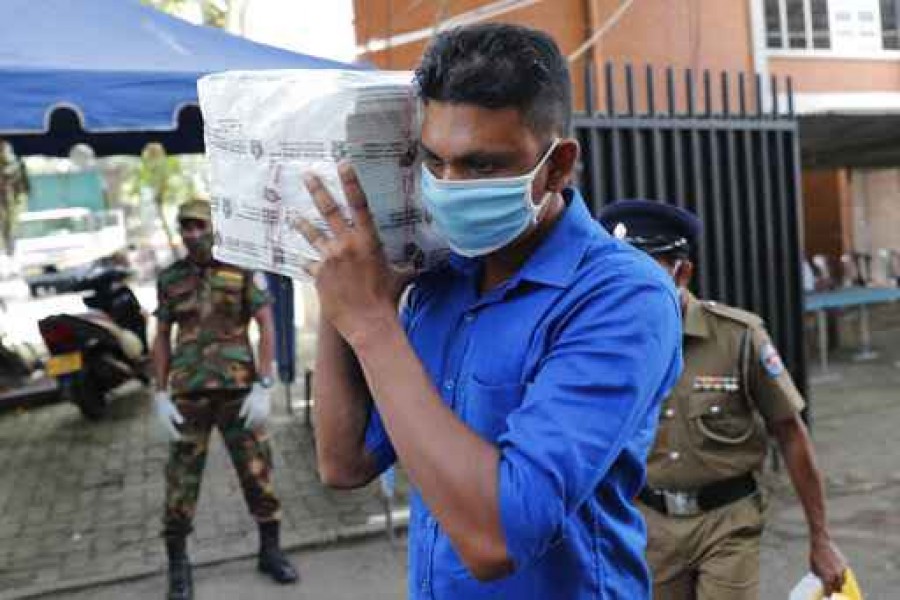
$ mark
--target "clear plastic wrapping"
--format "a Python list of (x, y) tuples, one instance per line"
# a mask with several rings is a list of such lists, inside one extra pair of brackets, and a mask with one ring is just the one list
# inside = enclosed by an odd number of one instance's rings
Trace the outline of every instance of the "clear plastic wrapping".
[(216, 241), (213, 253), (217, 259), (249, 268), (265, 270), (307, 280), (304, 266), (318, 259), (318, 253), (296, 230), (293, 223), (302, 216), (327, 233), (327, 226), (318, 213), (301, 179), (305, 172), (315, 172), (350, 217), (337, 174), (337, 163), (347, 159), (356, 169), (389, 259), (396, 264), (426, 269), (444, 260), (449, 251), (434, 231), (420, 201), (419, 164), (416, 158), (420, 125), (420, 109), (414, 93), (411, 73), (337, 70), (282, 70), (278, 71), (226, 72), (202, 77), (198, 86), (210, 172), (210, 188)]

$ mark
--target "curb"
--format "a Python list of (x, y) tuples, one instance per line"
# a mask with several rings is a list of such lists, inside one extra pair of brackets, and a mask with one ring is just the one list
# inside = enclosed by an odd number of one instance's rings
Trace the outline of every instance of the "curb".
[[(149, 566), (113, 574), (74, 579), (43, 585), (38, 585), (7, 592), (0, 592), (0, 600), (25, 600), (63, 593), (70, 593), (92, 588), (136, 581), (164, 574), (164, 569), (159, 566)], [(282, 549), (286, 552), (317, 549), (340, 543), (370, 539), (386, 533), (385, 525), (379, 523), (368, 523), (324, 532), (282, 544)], [(218, 565), (254, 557), (258, 554), (253, 550), (207, 557), (191, 561), (192, 567), (200, 568)], [(394, 532), (406, 531), (408, 519), (401, 517), (395, 519)]]

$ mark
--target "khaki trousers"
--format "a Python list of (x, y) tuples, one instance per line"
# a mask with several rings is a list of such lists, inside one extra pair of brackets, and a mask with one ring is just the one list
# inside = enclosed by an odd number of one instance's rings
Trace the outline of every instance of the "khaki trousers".
[(670, 517), (637, 502), (646, 522), (648, 531), (647, 560), (653, 575), (654, 600), (758, 600), (760, 539), (764, 523), (762, 502), (759, 495), (754, 495), (702, 514), (690, 517)]

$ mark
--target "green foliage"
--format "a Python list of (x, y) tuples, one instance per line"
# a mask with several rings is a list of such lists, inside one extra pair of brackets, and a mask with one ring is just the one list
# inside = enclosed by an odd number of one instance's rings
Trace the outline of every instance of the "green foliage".
[[(203, 24), (206, 25), (219, 28), (225, 28), (228, 20), (229, 14), (232, 8), (230, 0), (199, 0), (202, 6)], [(142, 3), (171, 14), (178, 14), (187, 4), (196, 4), (198, 0), (142, 0)]]
[(162, 145), (158, 143), (149, 143), (144, 149), (140, 158), (140, 162), (134, 170), (126, 185), (132, 195), (140, 195), (144, 189), (150, 190), (151, 196), (171, 246), (175, 247), (172, 233), (164, 216), (164, 206), (168, 204), (179, 204), (187, 200), (196, 193), (193, 179), (183, 168), (181, 160), (177, 157), (167, 155)]

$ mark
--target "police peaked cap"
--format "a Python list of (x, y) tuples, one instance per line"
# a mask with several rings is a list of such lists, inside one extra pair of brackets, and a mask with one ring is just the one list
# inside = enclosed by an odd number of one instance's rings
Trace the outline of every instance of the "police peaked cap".
[(203, 221), (208, 223), (212, 221), (211, 212), (211, 206), (209, 202), (203, 199), (195, 198), (182, 203), (179, 207), (176, 219), (180, 222), (184, 220), (193, 219)]
[(645, 200), (621, 200), (605, 207), (600, 211), (599, 220), (606, 230), (651, 255), (677, 254), (687, 255), (700, 237), (702, 227), (698, 218), (692, 213), (684, 209), (657, 201)]

